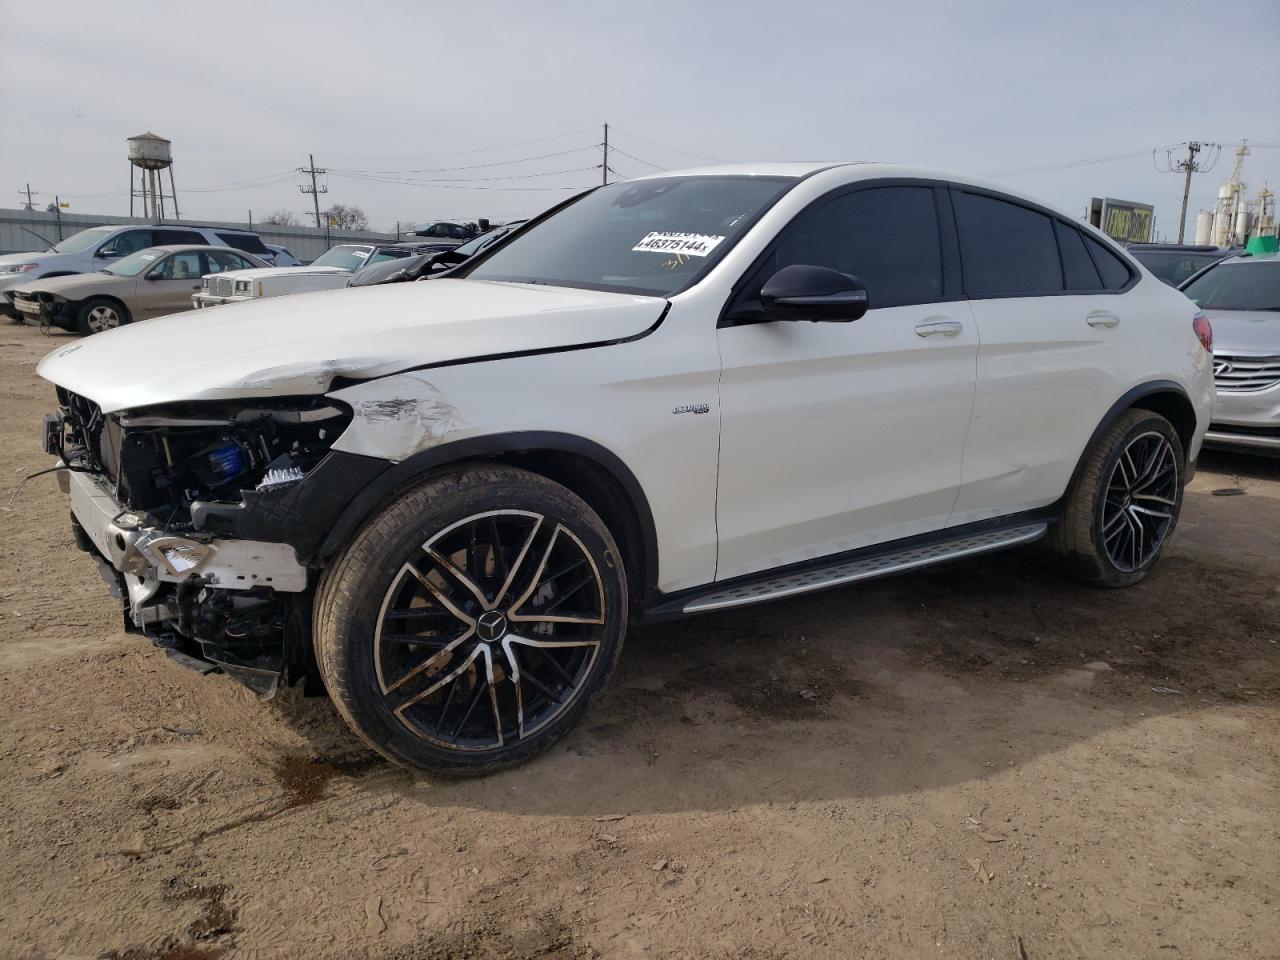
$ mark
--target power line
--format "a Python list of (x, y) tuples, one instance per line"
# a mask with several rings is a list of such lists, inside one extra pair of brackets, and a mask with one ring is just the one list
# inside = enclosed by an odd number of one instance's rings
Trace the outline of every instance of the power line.
[(621, 133), (626, 136), (639, 141), (653, 147), (688, 156), (698, 159), (708, 160), (721, 163), (728, 162), (724, 159), (696, 153), (664, 145), (644, 138), (624, 130), (614, 127), (615, 133)]
[(988, 172), (981, 175), (992, 177), (1002, 177), (1041, 172), (1047, 172), (1075, 167), (1150, 156), (1153, 151), (1149, 148), (1141, 150), (1096, 157), (1065, 161), (1022, 168)]
[(620, 154), (640, 163), (664, 172), (671, 169), (636, 156), (615, 146), (611, 148), (613, 152)]
[(536, 173), (483, 177), (461, 178), (411, 178), (387, 177), (374, 173), (345, 172), (336, 170), (331, 171), (332, 175), (351, 179), (372, 180), (377, 182), (428, 185), (440, 183), (456, 183), (465, 184), (469, 183), (528, 179), (566, 174), (598, 169), (597, 165)]
[(470, 165), (447, 167), (398, 170), (370, 170), (355, 168), (333, 168), (333, 173), (362, 173), (395, 175), (402, 174), (449, 172), (489, 168), (564, 156), (597, 148), (601, 145), (597, 143), (576, 148), (528, 157)]
[(407, 155), (364, 156), (340, 154), (332, 154), (340, 158), (368, 160), (397, 160), (420, 159), (449, 156), (460, 156), (511, 148), (545, 142), (594, 131), (596, 127), (592, 126), (584, 129), (518, 142), (467, 150), (425, 154)]

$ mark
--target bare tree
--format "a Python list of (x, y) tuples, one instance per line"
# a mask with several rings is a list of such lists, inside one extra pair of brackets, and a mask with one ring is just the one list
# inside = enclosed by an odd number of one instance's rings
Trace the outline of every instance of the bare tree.
[(278, 209), (264, 217), (260, 222), (264, 224), (283, 226), (295, 226), (298, 222), (293, 213), (285, 209)]
[(335, 204), (326, 210), (322, 211), (322, 215), (328, 218), (332, 226), (338, 229), (349, 230), (369, 230), (368, 218), (362, 209), (353, 205)]

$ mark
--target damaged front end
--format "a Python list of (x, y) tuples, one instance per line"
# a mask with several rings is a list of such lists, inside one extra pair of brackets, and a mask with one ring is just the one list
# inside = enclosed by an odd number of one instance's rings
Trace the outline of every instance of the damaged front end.
[(70, 498), (76, 544), (94, 556), (113, 593), (121, 599), (126, 629), (142, 632), (179, 657), (216, 665), (265, 696), (273, 694), (281, 674), (302, 675), (309, 663), (310, 571), (298, 547), (307, 539), (288, 536), (299, 522), (292, 508), (330, 454), (330, 448), (352, 420), (348, 408), (325, 397), (191, 403), (105, 414), (92, 401), (59, 387), (60, 413), (45, 418), (45, 448), (65, 466), (59, 477)]

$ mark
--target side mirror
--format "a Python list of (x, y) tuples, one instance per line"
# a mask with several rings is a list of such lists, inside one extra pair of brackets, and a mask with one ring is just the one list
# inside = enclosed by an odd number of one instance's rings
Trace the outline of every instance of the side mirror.
[(780, 269), (761, 288), (761, 304), (771, 318), (792, 321), (825, 321), (846, 322), (856, 320), (864, 315), (869, 307), (866, 286), (857, 278), (825, 267), (797, 264)]
[(120, 255), (116, 248), (112, 247), (104, 247), (98, 250), (97, 255), (100, 258), (110, 259), (119, 257)]

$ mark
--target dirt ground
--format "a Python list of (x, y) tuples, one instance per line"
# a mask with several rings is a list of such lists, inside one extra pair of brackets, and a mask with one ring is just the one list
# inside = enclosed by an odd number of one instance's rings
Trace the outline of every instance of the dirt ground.
[(1026, 555), (1008, 554), (765, 606), (633, 631), (609, 694), (562, 746), (531, 765), (479, 782), (443, 783), (397, 770), (361, 748), (326, 701), (288, 693), (266, 703), (223, 676), (198, 677), (122, 629), (94, 565), (70, 543), (66, 503), (51, 476), (33, 480), (10, 502), (19, 478), (50, 463), (38, 448), (39, 416), (53, 407), (51, 389), (34, 375), (34, 360), (65, 338), (0, 326), (0, 484), (8, 533), (0, 542), (0, 956), (189, 960), (295, 957), (385, 960), (647, 958), (1254, 958), (1280, 955), (1280, 463), (1206, 454), (1163, 568), (1140, 587), (1117, 593), (1085, 588), (1042, 573)]

